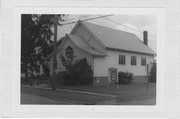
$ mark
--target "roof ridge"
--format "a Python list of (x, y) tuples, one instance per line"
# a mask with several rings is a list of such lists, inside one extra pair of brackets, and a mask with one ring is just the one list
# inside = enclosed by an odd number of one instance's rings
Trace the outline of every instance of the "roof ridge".
[[(116, 29), (101, 25), (93, 23), (82, 21), (80, 22), (85, 25), (106, 47), (110, 47), (115, 48), (121, 47), (126, 50), (130, 51), (134, 51), (134, 50), (138, 52), (146, 52), (150, 54), (156, 54), (154, 50), (153, 50), (148, 46), (144, 44), (142, 39), (140, 38), (134, 33), (129, 32)], [(123, 46), (122, 43), (125, 43)], [(117, 44), (120, 43), (119, 45)]]
[(120, 32), (118, 31), (122, 32), (134, 35), (137, 36), (133, 33), (132, 33), (125, 31), (113, 28), (101, 25), (92, 23), (91, 22), (81, 21), (79, 22), (82, 22), (87, 23), (98, 26), (110, 29), (114, 30)]
[[(92, 23), (84, 21), (80, 21), (80, 22), (84, 22), (90, 24), (97, 26), (103, 27), (106, 28), (113, 30), (117, 32), (121, 32), (126, 33), (130, 35), (132, 35), (138, 38), (138, 41), (136, 38), (135, 40), (142, 43), (142, 44), (146, 46), (143, 42), (136, 34), (129, 32), (117, 29), (116, 29), (109, 27), (105, 26)], [(127, 38), (128, 38), (125, 34), (124, 36)], [(148, 45), (147, 47), (149, 47)], [(86, 24), (85, 23), (85, 25), (86, 25)]]

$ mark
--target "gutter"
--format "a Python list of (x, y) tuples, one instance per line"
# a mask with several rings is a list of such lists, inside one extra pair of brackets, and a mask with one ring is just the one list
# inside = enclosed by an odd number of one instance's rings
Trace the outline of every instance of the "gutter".
[(156, 54), (150, 53), (141, 52), (135, 51), (126, 50), (115, 48), (113, 48), (107, 47), (107, 51), (108, 50), (120, 51), (125, 52), (134, 53), (141, 54), (145, 55), (156, 56)]

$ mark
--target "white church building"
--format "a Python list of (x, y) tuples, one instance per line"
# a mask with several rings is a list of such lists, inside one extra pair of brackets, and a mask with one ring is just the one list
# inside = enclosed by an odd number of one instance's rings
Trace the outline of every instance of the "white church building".
[[(65, 70), (61, 63), (60, 54), (73, 53), (76, 57), (78, 59), (86, 58), (88, 62), (92, 67), (94, 79), (94, 83), (101, 84), (106, 84), (108, 80), (109, 72), (109, 68), (112, 67), (116, 68), (118, 71), (129, 72), (133, 73), (134, 76), (137, 81), (143, 80), (146, 75), (147, 77), (147, 64), (154, 62), (154, 57), (156, 53), (148, 46), (148, 35), (147, 31), (143, 31), (143, 40), (136, 36), (135, 34), (106, 27), (87, 22), (83, 21), (78, 21), (70, 33), (71, 34), (66, 34), (63, 40), (57, 50), (56, 61), (57, 59), (57, 67), (56, 72)], [(53, 59), (51, 56), (50, 61), (50, 73), (52, 76)]]

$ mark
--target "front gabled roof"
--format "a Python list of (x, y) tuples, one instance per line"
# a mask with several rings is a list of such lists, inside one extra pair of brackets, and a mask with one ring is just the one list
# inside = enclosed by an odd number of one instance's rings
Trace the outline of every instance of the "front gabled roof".
[[(135, 34), (127, 32), (114, 29), (107, 27), (102, 26), (87, 22), (83, 21), (80, 21), (81, 24), (85, 25), (88, 30), (103, 43), (106, 48), (112, 49), (116, 49), (120, 50), (133, 52), (142, 53), (153, 55), (156, 54), (151, 48), (143, 43)], [(79, 22), (78, 23), (79, 25)]]
[[(56, 52), (57, 53), (62, 50), (66, 50), (65, 49), (61, 49), (61, 48), (66, 41), (67, 39), (68, 41), (68, 39), (72, 41), (74, 45), (85, 52), (94, 56), (106, 56), (106, 54), (100, 52), (95, 49), (91, 48), (87, 41), (80, 36), (80, 35), (67, 34), (61, 39), (61, 43), (59, 44), (57, 49)], [(51, 53), (51, 55), (47, 58), (50, 59), (53, 55), (53, 53)]]
[(84, 38), (79, 35), (75, 35), (69, 34), (68, 37), (77, 47), (86, 52), (92, 55), (97, 56), (105, 56), (105, 54), (100, 52), (95, 49), (91, 48), (87, 41), (84, 39), (82, 39)]

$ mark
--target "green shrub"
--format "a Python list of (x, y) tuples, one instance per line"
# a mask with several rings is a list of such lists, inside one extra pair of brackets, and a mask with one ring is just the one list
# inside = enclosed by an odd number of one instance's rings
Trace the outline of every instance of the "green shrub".
[(78, 60), (74, 61), (74, 59), (68, 59), (67, 57), (61, 56), (61, 59), (62, 63), (66, 70), (63, 74), (62, 78), (62, 82), (60, 82), (64, 85), (91, 85), (93, 82), (93, 74), (91, 66), (87, 63), (87, 59), (85, 58)]
[(133, 73), (125, 72), (118, 72), (118, 80), (119, 84), (131, 84), (133, 79)]
[(81, 85), (91, 85), (93, 82), (93, 73), (91, 67), (87, 62), (87, 60), (88, 59), (85, 58), (81, 59), (75, 62), (74, 66), (76, 79), (79, 83)]
[(156, 82), (156, 62), (153, 62), (153, 65), (150, 71), (149, 81), (152, 82), (156, 83), (154, 82)]

